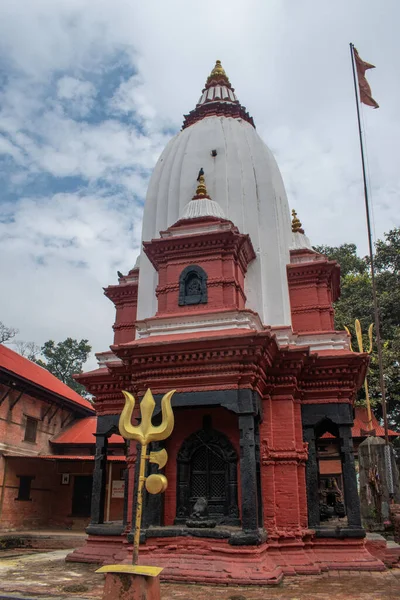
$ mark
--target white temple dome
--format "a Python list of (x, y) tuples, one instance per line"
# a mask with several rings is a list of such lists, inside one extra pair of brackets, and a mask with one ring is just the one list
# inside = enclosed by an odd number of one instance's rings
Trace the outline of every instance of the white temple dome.
[[(208, 193), (221, 209), (221, 213), (236, 225), (241, 233), (249, 234), (257, 257), (250, 265), (246, 276), (245, 291), (247, 298), (246, 307), (257, 312), (265, 325), (272, 326), (291, 325), (286, 266), (290, 261), (289, 251), (292, 241), (290, 211), (281, 175), (273, 155), (257, 133), (251, 118), (235, 97), (235, 101), (229, 96), (224, 100), (204, 91), (222, 84), (232, 89), (226, 74), (212, 78), (217, 66), (211, 74), (196, 109), (186, 116), (184, 127), (168, 144), (159, 159), (151, 176), (144, 209), (142, 240), (147, 241), (159, 237), (159, 232), (166, 229), (182, 218), (196, 189), (196, 178), (200, 168), (204, 169)], [(157, 308), (155, 290), (158, 275), (144, 253), (141, 258), (139, 285), (138, 319), (144, 319), (155, 315)], [(210, 102), (203, 103), (206, 96), (210, 96)]]

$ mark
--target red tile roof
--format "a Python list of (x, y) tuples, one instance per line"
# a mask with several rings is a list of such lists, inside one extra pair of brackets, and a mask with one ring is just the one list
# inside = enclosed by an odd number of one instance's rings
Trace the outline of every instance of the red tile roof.
[[(368, 430), (368, 424), (367, 407), (356, 407), (355, 412), (354, 425), (352, 429), (352, 435), (354, 438), (359, 437), (365, 437), (365, 435), (361, 430)], [(374, 414), (372, 412), (372, 427), (376, 432), (376, 436), (380, 437), (384, 437), (385, 434), (384, 429), (378, 422)], [(400, 433), (394, 431), (389, 429), (389, 436), (395, 437), (400, 435)]]
[[(94, 417), (87, 417), (76, 421), (69, 427), (50, 441), (54, 444), (83, 445), (95, 444), (96, 440), (94, 435), (96, 431), (97, 421), (97, 417), (93, 416)], [(112, 434), (108, 439), (108, 444), (117, 444), (121, 445), (124, 443), (124, 439), (120, 435)]]
[[(367, 407), (355, 407), (355, 411), (354, 424), (352, 428), (352, 438), (365, 438), (366, 436), (364, 432), (368, 430), (368, 424)], [(377, 437), (384, 437), (385, 434), (384, 429), (378, 422), (374, 414), (372, 412), (372, 427), (375, 431)], [(390, 429), (388, 431), (389, 437), (395, 437), (400, 436), (400, 433), (394, 431)], [(334, 438), (334, 436), (327, 431), (321, 438)]]
[(0, 370), (6, 371), (17, 376), (58, 396), (82, 408), (88, 409), (84, 412), (95, 411), (90, 403), (44, 368), (20, 355), (4, 345), (0, 344)]

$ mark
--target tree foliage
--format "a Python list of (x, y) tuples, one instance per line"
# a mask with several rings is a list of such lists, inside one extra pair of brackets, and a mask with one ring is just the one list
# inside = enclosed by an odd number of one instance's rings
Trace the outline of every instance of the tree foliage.
[(81, 385), (73, 379), (73, 375), (82, 373), (83, 367), (91, 351), (91, 347), (85, 338), (79, 341), (68, 337), (66, 340), (56, 343), (52, 340), (47, 341), (41, 348), (40, 353), (44, 360), (40, 359), (36, 360), (37, 364), (45, 368), (62, 381), (81, 395), (85, 395), (85, 391), (82, 385)]
[[(385, 239), (377, 241), (375, 259), (376, 281), (380, 314), (384, 372), (389, 421), (400, 430), (400, 260), (400, 227), (385, 234)], [(357, 247), (353, 244), (345, 244), (338, 247), (320, 246), (314, 249), (341, 265), (341, 296), (335, 304), (335, 325), (338, 330), (348, 326), (353, 335), (353, 346), (357, 349), (354, 328), (355, 319), (359, 318), (364, 335), (364, 350), (368, 348), (367, 330), (370, 324), (374, 322), (374, 315), (369, 256), (362, 258), (357, 255)], [(381, 397), (376, 342), (374, 344), (368, 377), (370, 393), (377, 415), (381, 416)], [(359, 401), (363, 401), (363, 391), (361, 391)]]

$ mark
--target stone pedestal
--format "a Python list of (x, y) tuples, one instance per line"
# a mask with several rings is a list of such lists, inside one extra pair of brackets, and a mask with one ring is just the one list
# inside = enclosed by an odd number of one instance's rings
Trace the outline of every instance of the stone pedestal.
[(106, 574), (104, 589), (102, 599), (105, 600), (160, 600), (160, 584), (159, 575), (163, 569), (159, 567), (154, 567), (123, 565), (106, 565), (95, 572)]

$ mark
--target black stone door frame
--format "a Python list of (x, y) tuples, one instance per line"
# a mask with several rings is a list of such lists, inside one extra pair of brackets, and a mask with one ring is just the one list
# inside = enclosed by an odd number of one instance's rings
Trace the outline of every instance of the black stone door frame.
[(122, 524), (108, 524), (104, 522), (106, 487), (107, 461), (108, 439), (113, 433), (119, 433), (118, 425), (119, 421), (119, 415), (102, 415), (97, 418), (96, 441), (96, 445), (93, 476), (93, 481), (91, 505), (91, 518), (90, 523), (86, 530), (89, 535), (121, 535), (126, 525), (127, 511), (128, 477), (128, 470), (126, 470), (125, 477), (125, 489), (123, 519)]
[[(362, 527), (361, 520), (360, 502), (358, 492), (351, 429), (353, 425), (353, 409), (350, 403), (328, 403), (324, 404), (312, 404), (302, 405), (303, 440), (308, 443), (308, 459), (306, 465), (306, 478), (308, 513), (308, 527), (316, 530), (317, 537), (365, 537), (365, 531)], [(322, 432), (321, 426), (327, 430), (331, 422), (340, 445), (345, 505), (347, 518), (347, 526), (339, 528), (320, 527), (319, 498), (318, 479), (319, 473), (316, 440)]]

